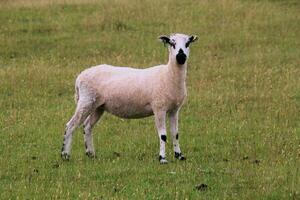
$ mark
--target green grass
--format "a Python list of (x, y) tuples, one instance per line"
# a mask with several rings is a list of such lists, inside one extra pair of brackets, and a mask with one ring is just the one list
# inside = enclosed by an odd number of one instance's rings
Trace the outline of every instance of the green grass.
[[(296, 0), (252, 1), (248, 0), (200, 1), (170, 1), (107, 0), (88, 3), (81, 0), (74, 0), (65, 2), (45, 0), (35, 2), (31, 0), (0, 1), (0, 199), (252, 199), (300, 199), (300, 27), (300, 2)], [(94, 130), (94, 140), (97, 156), (95, 160), (88, 159), (84, 154), (82, 130), (76, 132), (73, 142), (72, 158), (68, 163), (60, 160), (60, 152), (65, 124), (74, 113), (74, 81), (77, 73), (90, 66), (103, 63), (143, 68), (167, 62), (167, 50), (157, 40), (158, 35), (179, 32), (198, 35), (200, 39), (191, 49), (188, 72), (188, 98), (181, 112), (180, 119), (181, 147), (187, 158), (186, 162), (174, 161), (171, 142), (167, 146), (167, 152), (170, 163), (163, 166), (159, 165), (157, 158), (159, 147), (157, 134), (154, 128), (153, 118), (138, 120), (123, 120), (106, 114)], [(201, 191), (194, 188), (201, 183), (209, 185), (207, 190)]]

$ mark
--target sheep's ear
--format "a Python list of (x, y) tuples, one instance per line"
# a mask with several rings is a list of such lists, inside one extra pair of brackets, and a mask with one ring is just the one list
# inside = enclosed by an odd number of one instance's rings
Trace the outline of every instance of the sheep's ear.
[(168, 36), (162, 35), (163, 36), (159, 36), (159, 40), (165, 44), (169, 44), (170, 42), (170, 38)]
[(194, 35), (193, 35), (189, 37), (189, 41), (190, 43), (194, 42), (198, 40), (198, 36)]
[(190, 36), (185, 46), (186, 46), (187, 49), (189, 47), (191, 43), (196, 42), (194, 41), (198, 40), (198, 37), (194, 35)]

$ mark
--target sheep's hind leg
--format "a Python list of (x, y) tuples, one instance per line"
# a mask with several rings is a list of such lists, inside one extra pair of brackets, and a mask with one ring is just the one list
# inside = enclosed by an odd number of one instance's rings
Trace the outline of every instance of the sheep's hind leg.
[(159, 112), (155, 112), (155, 122), (159, 137), (160, 141), (160, 147), (159, 160), (161, 164), (166, 164), (169, 162), (166, 160), (165, 153), (165, 144), (167, 139), (166, 132), (166, 125), (165, 121), (166, 117), (166, 112), (164, 111), (157, 111)]
[(91, 158), (93, 158), (95, 157), (95, 153), (93, 143), (92, 129), (97, 122), (101, 117), (103, 115), (104, 109), (100, 107), (99, 107), (92, 113), (89, 116), (85, 121), (84, 124), (84, 133), (83, 131), (84, 136), (85, 150), (87, 156)]
[(73, 116), (70, 121), (66, 124), (66, 126), (63, 143), (61, 151), (61, 156), (63, 160), (69, 160), (70, 156), (71, 147), (72, 139), (73, 134), (76, 128), (81, 125), (86, 118), (92, 111), (93, 107), (93, 102), (91, 101), (87, 101), (89, 102), (78, 102), (78, 103), (75, 114)]

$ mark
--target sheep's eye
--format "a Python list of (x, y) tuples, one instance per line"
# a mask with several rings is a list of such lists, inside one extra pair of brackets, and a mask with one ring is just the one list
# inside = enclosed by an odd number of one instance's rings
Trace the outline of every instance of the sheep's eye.
[(169, 45), (170, 43), (170, 47), (171, 45), (175, 50), (175, 47), (176, 43), (172, 41), (170, 41)]

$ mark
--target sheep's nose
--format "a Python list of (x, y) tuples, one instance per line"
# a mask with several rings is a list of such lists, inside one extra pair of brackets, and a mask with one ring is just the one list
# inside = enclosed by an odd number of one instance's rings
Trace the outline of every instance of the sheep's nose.
[(183, 65), (185, 62), (187, 57), (184, 53), (182, 49), (181, 48), (176, 56), (176, 59), (178, 64)]

